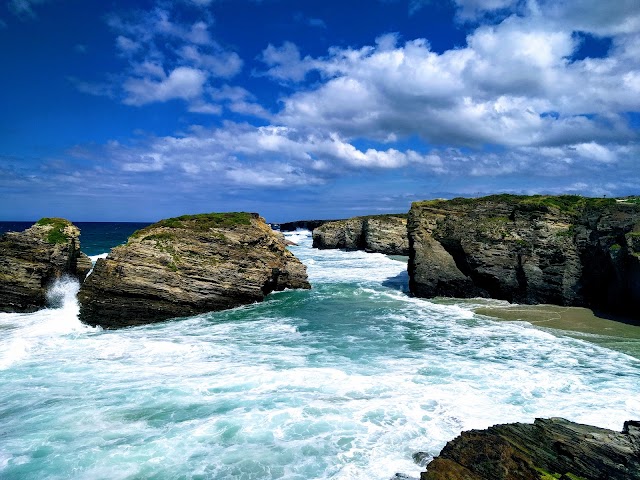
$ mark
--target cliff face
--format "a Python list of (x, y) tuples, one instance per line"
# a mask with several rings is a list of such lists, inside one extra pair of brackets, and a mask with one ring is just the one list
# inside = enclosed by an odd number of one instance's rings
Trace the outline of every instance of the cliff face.
[(83, 284), (79, 294), (81, 320), (92, 325), (115, 328), (161, 321), (173, 317), (190, 315), (229, 308), (262, 300), (271, 291), (289, 288), (310, 288), (305, 267), (286, 248), (281, 238), (257, 214), (230, 213), (193, 215), (164, 220), (134, 233), (126, 244), (112, 249), (107, 258), (98, 260), (93, 272)]
[(546, 303), (573, 306), (585, 306), (602, 310), (623, 312), (637, 317), (640, 305), (640, 204), (609, 199), (592, 199), (575, 196), (558, 197), (497, 195), (483, 198), (426, 201), (414, 203), (409, 213), (408, 226), (410, 249), (409, 271), (411, 292), (420, 297), (446, 296), (465, 297), (482, 296), (529, 304)]
[(407, 235), (406, 218), (401, 215), (380, 215), (378, 216), (356, 217), (345, 220), (328, 222), (313, 230), (313, 247), (324, 249), (331, 249), (362, 250), (393, 255), (408, 255), (409, 247)]
[(640, 479), (640, 422), (626, 421), (622, 433), (575, 423), (559, 418), (535, 420), (534, 424), (518, 423), (494, 426), (487, 429), (464, 432), (446, 445), (438, 457), (428, 464), (427, 471), (421, 474), (421, 480), (571, 480), (582, 479), (589, 480), (612, 479), (625, 480)]
[(0, 237), (0, 312), (32, 312), (46, 306), (46, 289), (57, 278), (63, 275), (71, 275), (82, 281), (91, 267), (91, 260), (80, 251), (79, 229), (67, 220), (58, 218), (43, 218), (24, 232), (8, 232)]

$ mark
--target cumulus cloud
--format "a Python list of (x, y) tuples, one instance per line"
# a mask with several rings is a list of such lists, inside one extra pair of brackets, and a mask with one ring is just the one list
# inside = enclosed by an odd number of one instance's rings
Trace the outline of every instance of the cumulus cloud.
[(180, 98), (186, 100), (193, 100), (201, 97), (203, 92), (203, 87), (207, 79), (206, 73), (200, 70), (187, 67), (177, 67), (167, 76), (158, 80), (147, 78), (131, 78), (126, 81), (123, 86), (126, 96), (123, 103), (137, 106), (155, 102), (163, 102), (172, 99)]
[[(128, 105), (139, 106), (178, 99), (184, 101), (188, 112), (218, 115), (222, 114), (224, 106), (218, 104), (206, 93), (217, 86), (215, 81), (228, 80), (236, 76), (243, 69), (243, 61), (237, 53), (221, 46), (212, 36), (213, 19), (204, 9), (197, 14), (202, 18), (189, 22), (178, 20), (172, 5), (163, 3), (147, 11), (136, 11), (118, 16), (114, 15), (108, 18), (108, 23), (115, 33), (115, 47), (118, 54), (127, 64), (122, 72), (111, 75), (108, 89), (103, 85), (77, 80), (73, 81), (77, 88), (84, 93), (103, 95), (108, 91), (111, 96), (119, 96), (122, 102)], [(265, 112), (246, 100), (228, 106), (236, 113), (264, 116)], [(196, 1), (197, 6), (206, 6), (210, 1)]]
[(304, 80), (308, 72), (314, 68), (313, 62), (309, 56), (301, 60), (300, 52), (297, 46), (291, 42), (285, 42), (279, 47), (269, 44), (262, 54), (261, 59), (269, 68), (266, 74), (272, 78), (280, 80), (298, 82)]
[(467, 37), (467, 47), (435, 53), (425, 39), (410, 40), (398, 46), (389, 35), (378, 40), (376, 45), (353, 49), (331, 49), (327, 58), (302, 57), (296, 45), (286, 44), (279, 48), (270, 46), (263, 55), (270, 76), (282, 80), (299, 81), (311, 70), (317, 70), (325, 80), (317, 86), (297, 92), (283, 99), (284, 108), (277, 117), (278, 122), (293, 126), (311, 126), (337, 132), (345, 136), (372, 136), (378, 139), (394, 136), (418, 135), (430, 143), (475, 146), (490, 144), (513, 146), (541, 145), (595, 141), (628, 141), (636, 136), (625, 120), (625, 112), (640, 110), (640, 57), (633, 57), (638, 48), (638, 39), (616, 38), (610, 57), (572, 61), (570, 57), (578, 45), (571, 31), (548, 28), (536, 20), (511, 16), (497, 25), (479, 27)]

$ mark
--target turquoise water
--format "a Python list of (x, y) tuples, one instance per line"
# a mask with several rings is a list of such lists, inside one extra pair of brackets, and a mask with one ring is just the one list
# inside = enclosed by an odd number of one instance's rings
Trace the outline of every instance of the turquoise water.
[(397, 471), (417, 477), (423, 468), (412, 461), (411, 454), (421, 450), (433, 455), (462, 430), (553, 415), (618, 430), (625, 419), (640, 418), (640, 360), (600, 346), (523, 324), (497, 322), (475, 315), (464, 305), (440, 305), (406, 296), (406, 264), (378, 254), (311, 249), (308, 235), (290, 235), (301, 244), (291, 249), (306, 265), (314, 288), (310, 291), (286, 291), (270, 295), (264, 303), (142, 327), (113, 331), (87, 327), (78, 322), (74, 282), (62, 282), (52, 294), (61, 297), (61, 307), (30, 314), (0, 314), (0, 479), (147, 479), (390, 479)]

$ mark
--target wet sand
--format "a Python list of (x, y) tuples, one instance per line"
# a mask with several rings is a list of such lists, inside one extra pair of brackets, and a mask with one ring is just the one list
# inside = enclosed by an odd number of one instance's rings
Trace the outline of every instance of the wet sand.
[(550, 331), (555, 334), (566, 335), (592, 342), (597, 344), (635, 357), (640, 359), (640, 326), (631, 324), (631, 320), (623, 318), (614, 320), (597, 316), (591, 309), (576, 307), (566, 307), (551, 305), (514, 305), (501, 301), (478, 299), (464, 300), (456, 299), (455, 304), (471, 306), (476, 314), (504, 321), (522, 321)]

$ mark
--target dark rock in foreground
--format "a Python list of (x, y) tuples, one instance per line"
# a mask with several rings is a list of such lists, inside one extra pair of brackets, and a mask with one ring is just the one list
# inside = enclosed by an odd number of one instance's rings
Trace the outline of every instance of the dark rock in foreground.
[(0, 236), (0, 312), (32, 312), (46, 306), (46, 291), (54, 280), (64, 275), (70, 275), (82, 281), (91, 267), (91, 260), (80, 251), (79, 229), (67, 220), (59, 218), (43, 218), (31, 227), (22, 232), (8, 232)]
[(624, 201), (574, 196), (533, 196), (496, 195), (477, 199), (434, 200), (414, 203), (409, 214), (408, 225), (410, 248), (409, 272), (411, 292), (420, 297), (448, 296), (457, 297), (488, 297), (526, 304), (546, 303), (570, 306), (584, 306), (600, 310), (623, 313), (640, 319), (640, 204), (632, 200)]
[(572, 422), (559, 418), (535, 420), (534, 424), (518, 423), (494, 426), (484, 430), (473, 430), (464, 432), (445, 446), (439, 455), (427, 467), (427, 471), (421, 474), (421, 480), (606, 480), (640, 480), (640, 422), (630, 421), (625, 423), (622, 433)]
[(305, 266), (286, 249), (281, 235), (274, 233), (258, 214), (240, 213), (211, 213), (213, 214), (190, 215), (164, 220), (136, 232), (130, 237), (127, 244), (112, 249), (107, 258), (98, 260), (93, 272), (82, 286), (79, 295), (81, 320), (88, 324), (114, 328), (151, 323), (171, 318), (225, 309), (260, 301), (271, 291), (289, 288), (309, 288)]
[(406, 222), (406, 215), (399, 214), (397, 215), (384, 215), (356, 217), (345, 220), (328, 222), (313, 230), (313, 247), (321, 249), (334, 249), (361, 250), (392, 255), (409, 255), (409, 249)]

